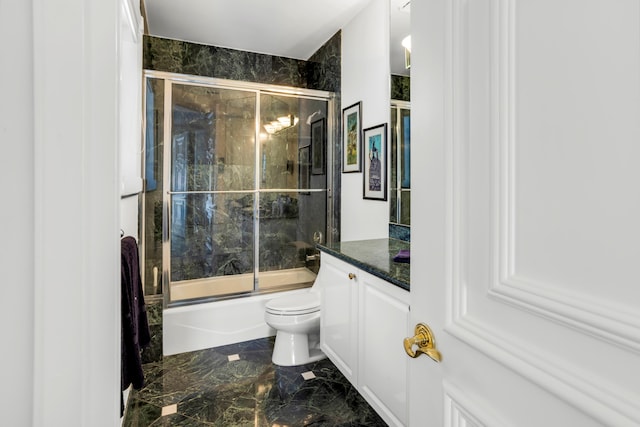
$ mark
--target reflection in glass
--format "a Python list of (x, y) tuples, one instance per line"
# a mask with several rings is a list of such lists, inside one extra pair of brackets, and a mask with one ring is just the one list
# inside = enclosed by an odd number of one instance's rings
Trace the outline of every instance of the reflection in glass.
[[(171, 249), (170, 282), (174, 282), (234, 274), (253, 272), (253, 200), (255, 131), (254, 133), (256, 93), (243, 91), (199, 86), (174, 84), (172, 100), (171, 199), (170, 245)], [(248, 192), (225, 194), (225, 190), (244, 190)]]
[(172, 211), (171, 220), (171, 282), (253, 272), (253, 194), (207, 194), (173, 194), (171, 200)]
[[(326, 194), (322, 192), (311, 192), (307, 193), (293, 192), (261, 193), (260, 200), (259, 260), (259, 283), (261, 289), (279, 286), (284, 286), (299, 283), (312, 283), (319, 268), (319, 261), (313, 241), (314, 232), (326, 229), (326, 215), (318, 215), (318, 212), (326, 212)], [(279, 283), (275, 283), (270, 279), (276, 271), (287, 272)]]
[[(261, 289), (274, 286), (271, 272), (287, 270), (288, 279), (283, 276), (277, 286), (285, 286), (293, 281), (312, 282), (314, 276), (304, 275), (305, 271), (317, 273), (319, 265), (313, 241), (314, 231), (326, 232), (326, 173), (322, 167), (318, 173), (311, 173), (310, 156), (312, 146), (311, 135), (311, 124), (325, 117), (327, 113), (327, 103), (323, 100), (268, 94), (262, 94), (261, 99), (261, 129), (268, 129), (270, 124), (279, 117), (289, 117), (292, 126), (262, 135), (260, 158), (260, 192), (259, 213), (259, 285)], [(324, 144), (321, 149), (327, 150)]]
[(255, 108), (258, 95), (254, 92), (189, 85), (173, 84), (172, 129), (172, 191), (252, 190), (254, 186), (255, 160)]
[(393, 101), (391, 108), (391, 159), (390, 163), (391, 167), (390, 192), (390, 222), (406, 225), (410, 225), (410, 201), (411, 175), (410, 171), (411, 165), (411, 160), (410, 113), (409, 102)]

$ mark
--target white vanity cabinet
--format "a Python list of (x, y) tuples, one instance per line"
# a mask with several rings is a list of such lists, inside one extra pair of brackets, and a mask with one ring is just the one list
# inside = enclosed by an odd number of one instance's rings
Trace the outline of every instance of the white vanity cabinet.
[(404, 351), (402, 339), (411, 335), (408, 328), (409, 312), (409, 292), (337, 258), (323, 252), (321, 267), (324, 280), (321, 323), (321, 348), (329, 358), (344, 374), (385, 421), (392, 426), (405, 426), (408, 418), (407, 391), (407, 378), (409, 358)]
[(408, 418), (407, 381), (409, 357), (404, 350), (402, 338), (413, 335), (408, 333), (409, 309), (409, 292), (361, 270), (359, 274), (358, 293), (359, 326), (358, 331), (358, 390), (390, 426), (406, 426)]
[(357, 358), (358, 310), (357, 285), (359, 277), (357, 268), (332, 256), (321, 253), (321, 275), (323, 282), (321, 297), (321, 349), (353, 385), (357, 383)]

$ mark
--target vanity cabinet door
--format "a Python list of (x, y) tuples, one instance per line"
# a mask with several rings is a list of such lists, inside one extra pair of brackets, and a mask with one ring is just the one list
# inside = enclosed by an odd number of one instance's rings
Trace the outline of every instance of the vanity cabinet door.
[(360, 271), (351, 265), (325, 253), (321, 253), (322, 301), (321, 328), (321, 349), (327, 356), (340, 370), (352, 384), (357, 385), (357, 348), (358, 316), (357, 291)]
[(398, 337), (412, 336), (408, 333), (409, 293), (365, 272), (359, 272), (359, 327), (358, 390), (390, 426), (403, 426), (407, 424), (408, 415), (407, 392), (408, 358)]

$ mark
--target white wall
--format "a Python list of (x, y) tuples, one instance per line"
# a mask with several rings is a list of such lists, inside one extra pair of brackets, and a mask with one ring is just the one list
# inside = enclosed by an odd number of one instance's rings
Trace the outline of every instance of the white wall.
[(139, 6), (134, 0), (120, 0), (122, 6), (120, 10), (121, 16), (119, 28), (120, 63), (119, 78), (119, 138), (120, 160), (120, 181), (122, 198), (120, 204), (120, 225), (123, 232), (127, 235), (138, 238), (138, 220), (139, 198), (138, 194), (142, 189), (141, 159), (142, 147), (141, 135), (142, 117), (142, 97), (141, 90), (142, 68), (142, 39), (143, 25), (139, 10)]
[[(359, 101), (362, 101), (362, 129), (389, 122), (390, 116), (389, 12), (389, 2), (385, 0), (372, 0), (370, 4), (342, 29), (342, 108), (347, 107)], [(342, 175), (341, 198), (341, 241), (347, 241), (388, 237), (389, 209), (389, 201), (363, 200), (363, 173), (347, 173)]]
[(0, 409), (3, 425), (28, 426), (32, 422), (34, 323), (34, 274), (32, 266), (34, 255), (34, 211), (33, 189), (34, 185), (33, 138), (33, 89), (32, 6), (30, 1), (17, 0), (13, 1), (0, 1), (0, 39), (4, 41), (0, 48), (3, 64), (0, 81), (0, 88), (4, 101), (0, 103), (0, 138), (4, 152), (0, 157), (0, 181), (2, 185), (2, 207), (0, 211), (0, 223), (2, 227), (0, 242), (0, 264), (2, 272), (3, 306), (0, 312), (0, 329), (3, 342), (2, 361), (0, 375), (3, 385), (0, 389)]
[(5, 294), (0, 320), (3, 342), (0, 406), (4, 425), (29, 426), (115, 426), (119, 419), (120, 348), (119, 319), (119, 203), (117, 128), (117, 1), (65, 0), (57, 2), (46, 0), (0, 0), (0, 36), (11, 43), (3, 43), (0, 54), (10, 62), (3, 68), (0, 89), (6, 100), (0, 104), (0, 136), (5, 154), (0, 157), (0, 176), (3, 190), (0, 222), (3, 226), (0, 253)]

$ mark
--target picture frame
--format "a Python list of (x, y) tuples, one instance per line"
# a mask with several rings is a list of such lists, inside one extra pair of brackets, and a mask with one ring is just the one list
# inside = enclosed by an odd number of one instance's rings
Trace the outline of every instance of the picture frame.
[(342, 150), (343, 154), (342, 169), (342, 173), (361, 172), (362, 168), (362, 148), (361, 105), (361, 101), (342, 109), (342, 121), (343, 133)]
[(309, 190), (310, 186), (310, 164), (309, 160), (310, 156), (310, 146), (299, 147), (298, 158), (298, 189), (300, 194), (307, 195), (311, 193), (304, 190)]
[(316, 175), (323, 175), (325, 172), (326, 131), (326, 123), (324, 117), (311, 123), (311, 174)]
[(363, 131), (363, 167), (364, 171), (363, 178), (363, 199), (380, 200), (387, 201), (387, 124), (385, 123), (368, 128)]

